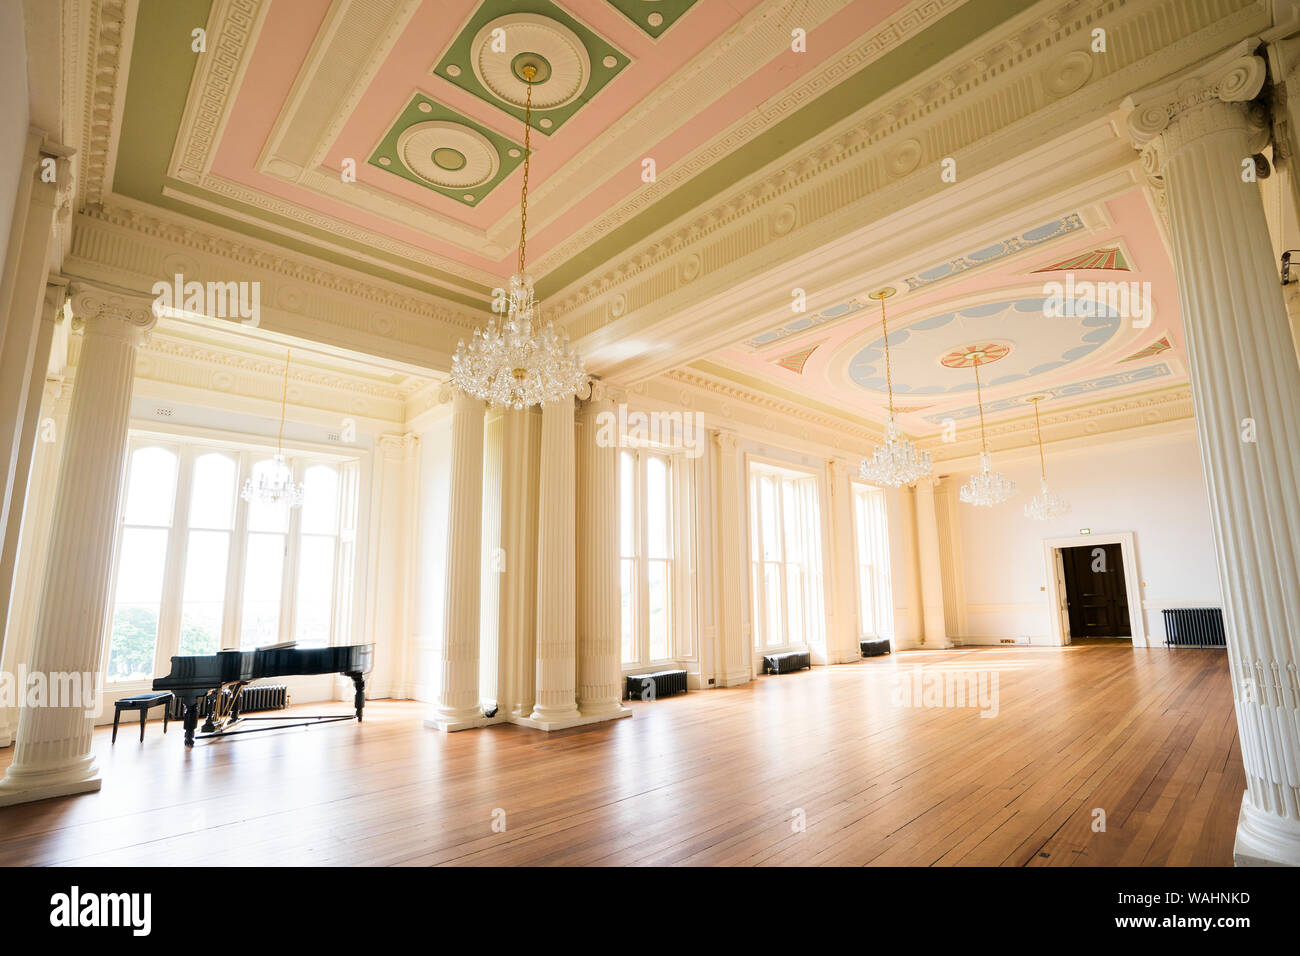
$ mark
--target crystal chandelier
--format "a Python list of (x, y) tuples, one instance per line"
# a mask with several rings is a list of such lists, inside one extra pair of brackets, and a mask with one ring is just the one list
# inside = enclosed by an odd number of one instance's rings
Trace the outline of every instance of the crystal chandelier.
[(1030, 399), (1034, 406), (1037, 440), (1040, 457), (1040, 493), (1025, 506), (1024, 512), (1026, 517), (1038, 520), (1046, 520), (1069, 513), (1071, 506), (1068, 502), (1049, 489), (1046, 473), (1038, 405), (1043, 396), (1035, 396)]
[(475, 398), (515, 409), (566, 399), (581, 390), (588, 380), (582, 359), (571, 347), (566, 334), (547, 322), (539, 332), (534, 330), (535, 297), (532, 277), (526, 271), (526, 220), (529, 171), (532, 85), (537, 79), (537, 66), (526, 62), (520, 71), (527, 86), (525, 114), (523, 184), (521, 194), (521, 225), (517, 273), (510, 278), (507, 313), (500, 325), (494, 315), (485, 329), (476, 329), (470, 344), (460, 341), (452, 361), (450, 380), (455, 387)]
[(1015, 493), (1015, 483), (1000, 472), (992, 470), (990, 456), (988, 451), (982, 407), (981, 387), (978, 370), (983, 353), (978, 350), (972, 353), (977, 391), (977, 404), (979, 411), (982, 448), (980, 455), (981, 469), (968, 480), (960, 489), (960, 501), (973, 505), (990, 507), (1002, 502)]
[(280, 426), (276, 452), (269, 467), (255, 469), (256, 481), (251, 475), (246, 481), (241, 492), (241, 498), (247, 502), (274, 506), (285, 504), (291, 509), (302, 505), (305, 492), (305, 484), (294, 481), (292, 471), (283, 453), (282, 443), (287, 397), (287, 381), (291, 354), (287, 349), (283, 383)]
[(885, 430), (885, 443), (874, 447), (871, 458), (862, 460), (859, 476), (862, 480), (875, 484), (896, 487), (913, 484), (933, 470), (929, 451), (918, 451), (913, 442), (905, 438), (898, 427), (892, 393), (892, 370), (888, 339), (885, 304), (885, 299), (894, 294), (894, 289), (887, 287), (869, 295), (881, 301), (882, 321), (889, 402), (889, 415)]

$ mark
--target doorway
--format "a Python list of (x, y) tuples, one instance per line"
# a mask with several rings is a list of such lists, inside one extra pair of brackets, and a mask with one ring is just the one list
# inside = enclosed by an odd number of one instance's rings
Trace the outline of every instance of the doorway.
[(1089, 639), (1128, 639), (1131, 643), (1132, 631), (1129, 616), (1127, 591), (1121, 549), (1118, 543), (1098, 544), (1061, 548), (1062, 567), (1071, 643)]
[(1045, 577), (1043, 589), (1046, 593), (1051, 642), (1059, 646), (1070, 645), (1074, 640), (1130, 643), (1134, 647), (1148, 647), (1146, 620), (1143, 608), (1143, 583), (1140, 577), (1135, 537), (1132, 532), (1089, 533), (1042, 541)]

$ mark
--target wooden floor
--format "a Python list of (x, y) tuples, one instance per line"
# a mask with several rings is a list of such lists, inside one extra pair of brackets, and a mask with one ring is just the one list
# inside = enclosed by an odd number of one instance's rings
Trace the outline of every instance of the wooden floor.
[[(1228, 865), (1244, 782), (1224, 653), (1089, 645), (1060, 649), (1019, 647), (908, 653), (756, 681), (748, 686), (633, 704), (634, 719), (549, 735), (511, 726), (446, 735), (424, 728), (419, 704), (378, 701), (367, 706), (367, 720), (200, 744), (187, 755), (179, 732), (151, 724), (143, 746), (125, 728), (114, 748), (105, 730), (95, 740), (104, 782), (101, 793), (0, 810), (0, 864), (585, 864)], [(997, 716), (984, 718), (977, 707), (899, 707), (897, 688), (911, 685), (916, 667), (997, 676)], [(1093, 832), (1094, 807), (1105, 811), (1105, 832)], [(502, 810), (506, 831), (491, 828)]]

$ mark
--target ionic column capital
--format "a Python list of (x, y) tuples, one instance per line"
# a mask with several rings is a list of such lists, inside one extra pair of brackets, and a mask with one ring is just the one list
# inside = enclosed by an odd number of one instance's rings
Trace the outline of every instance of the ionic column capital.
[(70, 287), (74, 328), (106, 334), (129, 340), (136, 345), (155, 327), (158, 318), (153, 309), (153, 301), (150, 297), (101, 287), (81, 282), (74, 282)]
[(1259, 94), (1267, 76), (1266, 60), (1254, 52), (1259, 46), (1258, 40), (1248, 39), (1201, 66), (1128, 97), (1123, 106), (1130, 111), (1127, 120), (1128, 132), (1135, 147), (1142, 151), (1144, 168), (1150, 176), (1160, 176), (1169, 160), (1185, 145), (1211, 133), (1235, 130), (1243, 134), (1252, 153), (1262, 150), (1269, 138), (1269, 127), (1264, 109), (1253, 101)]

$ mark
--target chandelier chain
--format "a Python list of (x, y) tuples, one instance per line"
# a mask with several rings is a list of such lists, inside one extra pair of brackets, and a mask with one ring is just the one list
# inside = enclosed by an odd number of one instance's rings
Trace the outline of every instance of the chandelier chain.
[(1045, 479), (1045, 461), (1041, 431), (1041, 425), (1039, 415), (1039, 404), (1040, 398), (1036, 397), (1033, 400), (1038, 447), (1040, 455), (1040, 477)]
[(888, 340), (888, 336), (885, 301), (883, 294), (880, 299), (882, 314), (882, 328), (885, 352), (889, 408), (891, 417), (894, 413), (894, 404), (892, 390), (892, 366)]
[(282, 453), (282, 443), (284, 426), (286, 414), (287, 396), (287, 384), (291, 354), (291, 350), (286, 349), (286, 360), (282, 384), (282, 397), (281, 416), (277, 441), (277, 453)]
[(981, 432), (982, 451), (986, 452), (988, 450), (982, 406), (982, 398), (980, 378), (978, 369), (980, 365), (979, 358), (981, 357), (977, 354), (974, 358), (974, 363), (975, 377), (977, 389), (977, 405), (979, 413)]
[(532, 81), (536, 73), (536, 67), (527, 64), (523, 69), (527, 85), (525, 115), (524, 148), (524, 166), (521, 193), (521, 227), (518, 260), (518, 271), (521, 275), (525, 272), (526, 252), (526, 234), (527, 200), (530, 165), (531, 99), (532, 93)]

